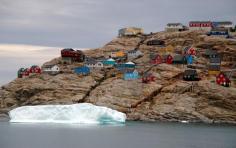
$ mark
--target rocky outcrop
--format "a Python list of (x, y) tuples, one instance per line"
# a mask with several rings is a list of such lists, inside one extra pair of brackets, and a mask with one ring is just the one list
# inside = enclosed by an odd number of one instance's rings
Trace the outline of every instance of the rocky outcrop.
[[(109, 55), (109, 52), (116, 49), (130, 50), (134, 48), (139, 48), (144, 54), (143, 56), (133, 60), (137, 65), (137, 70), (142, 74), (146, 72), (150, 72), (156, 77), (156, 81), (147, 84), (142, 83), (141, 79), (129, 81), (125, 81), (119, 75), (113, 76), (111, 75), (117, 71), (114, 69), (92, 69), (90, 74), (86, 76), (79, 76), (73, 73), (73, 67), (84, 65), (81, 63), (76, 63), (68, 65), (62, 63), (60, 58), (56, 58), (44, 64), (58, 64), (62, 72), (54, 77), (46, 74), (37, 75), (33, 75), (27, 78), (17, 79), (6, 85), (1, 87), (0, 92), (0, 117), (6, 117), (9, 110), (19, 106), (28, 105), (51, 104), (67, 104), (87, 102), (102, 106), (106, 106), (123, 112), (127, 114), (129, 120), (137, 120), (154, 121), (158, 120), (167, 121), (180, 121), (184, 120), (192, 122), (202, 122), (213, 123), (217, 122), (224, 123), (236, 123), (236, 94), (235, 81), (232, 81), (232, 87), (228, 88), (216, 85), (214, 76), (207, 75), (206, 70), (206, 63), (209, 61), (201, 55), (206, 48), (214, 48), (223, 55), (224, 69), (229, 69), (236, 61), (236, 47), (235, 40), (218, 38), (206, 36), (205, 32), (189, 31), (177, 32), (171, 33), (163, 32), (155, 33), (148, 35), (140, 35), (136, 37), (128, 37), (116, 38), (101, 48), (88, 50), (84, 51), (86, 55), (92, 57), (100, 57)], [(197, 62), (190, 67), (196, 68), (202, 80), (198, 82), (186, 82), (182, 80), (183, 71), (188, 67), (181, 65), (170, 65), (166, 64), (154, 65), (150, 65), (149, 60), (150, 53), (160, 53), (160, 47), (156, 46), (147, 46), (146, 42), (152, 39), (159, 39), (164, 40), (166, 44), (174, 47), (174, 52), (180, 52), (184, 46), (193, 46), (199, 48)]]

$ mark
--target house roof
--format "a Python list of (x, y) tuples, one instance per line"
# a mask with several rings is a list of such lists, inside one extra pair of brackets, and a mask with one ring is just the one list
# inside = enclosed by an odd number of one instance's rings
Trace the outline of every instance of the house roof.
[(114, 59), (110, 58), (105, 61), (113, 61), (111, 62), (116, 61)]
[(129, 50), (128, 53), (134, 53), (138, 51), (137, 49), (132, 49), (134, 50)]
[(44, 65), (43, 68), (51, 68), (58, 65), (52, 64), (46, 64), (48, 65)]
[(188, 23), (213, 23), (210, 21), (191, 21)]
[(19, 72), (23, 72), (25, 69), (26, 68), (21, 68), (17, 71)]
[(131, 62), (124, 63), (127, 64), (135, 65), (135, 63), (134, 63), (130, 61)]
[(122, 28), (119, 30), (130, 30), (128, 29), (135, 30), (144, 30), (142, 28), (134, 27), (125, 27), (127, 28)]
[(62, 49), (62, 51), (74, 51), (74, 49), (70, 48), (66, 48)]
[(168, 23), (167, 26), (180, 26), (178, 25), (184, 26), (180, 23)]
[(221, 63), (221, 58), (210, 58), (210, 63)]
[(212, 22), (218, 25), (230, 25), (234, 24), (230, 21), (221, 21), (217, 22)]
[(31, 68), (37, 68), (40, 67), (36, 65), (32, 65)]
[(184, 75), (197, 75), (197, 71), (194, 69), (189, 69), (184, 71)]

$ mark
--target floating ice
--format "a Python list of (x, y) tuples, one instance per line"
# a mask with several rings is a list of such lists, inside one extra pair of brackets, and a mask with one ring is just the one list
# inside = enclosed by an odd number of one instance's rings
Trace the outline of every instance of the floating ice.
[(88, 103), (80, 103), (82, 104), (64, 105), (47, 105), (29, 106), (25, 106), (14, 109), (9, 112), (10, 120), (10, 122), (20, 122), (24, 123), (28, 122), (33, 123), (31, 122), (40, 123), (65, 123), (86, 124), (107, 124), (124, 123), (126, 119), (126, 115), (125, 114), (109, 108), (105, 107), (96, 106)]

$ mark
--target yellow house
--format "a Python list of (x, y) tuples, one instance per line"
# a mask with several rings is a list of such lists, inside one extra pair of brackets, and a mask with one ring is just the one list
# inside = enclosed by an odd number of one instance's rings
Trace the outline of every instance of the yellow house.
[(217, 75), (221, 72), (220, 71), (208, 70), (208, 74), (211, 75)]
[(119, 52), (116, 52), (116, 57), (124, 57), (125, 56), (125, 52), (121, 51), (117, 51)]
[(119, 30), (119, 36), (118, 34), (119, 37), (126, 36), (131, 36), (140, 34), (144, 34), (144, 30), (141, 28), (133, 27), (129, 27), (127, 28), (123, 28)]

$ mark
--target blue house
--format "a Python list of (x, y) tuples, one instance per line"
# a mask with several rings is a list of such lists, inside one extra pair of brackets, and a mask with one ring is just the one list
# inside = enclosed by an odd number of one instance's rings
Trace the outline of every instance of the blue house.
[(229, 34), (228, 29), (222, 28), (214, 28), (208, 33), (206, 34), (209, 36), (216, 36), (229, 37)]
[(187, 64), (193, 64), (193, 56), (189, 55), (186, 56), (187, 62)]
[(86, 75), (90, 73), (90, 68), (86, 66), (81, 66), (83, 67), (78, 67), (74, 69), (74, 71), (77, 75), (78, 74)]
[(111, 58), (109, 59), (108, 59), (104, 61), (103, 60), (103, 65), (106, 66), (111, 67), (115, 65), (116, 63), (117, 62), (113, 59)]
[(115, 68), (119, 69), (117, 70), (130, 68), (132, 69), (135, 68), (135, 64), (132, 62), (126, 62), (128, 63), (116, 64), (115, 63)]
[(128, 72), (124, 73), (123, 78), (125, 80), (135, 80), (139, 78), (139, 73), (135, 70), (132, 72)]

